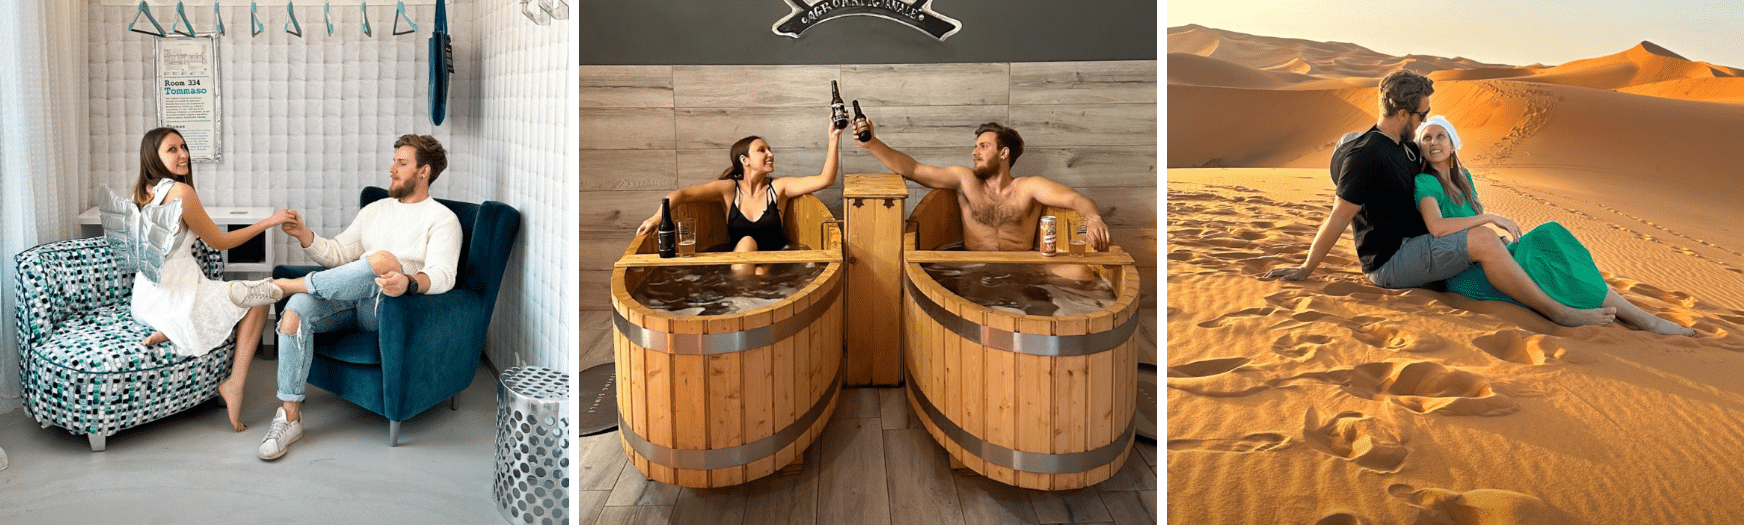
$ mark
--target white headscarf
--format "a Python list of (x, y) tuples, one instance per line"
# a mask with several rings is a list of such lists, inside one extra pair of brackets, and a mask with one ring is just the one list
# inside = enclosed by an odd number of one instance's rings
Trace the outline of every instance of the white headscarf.
[(1418, 138), (1422, 136), (1426, 128), (1433, 125), (1439, 126), (1446, 130), (1456, 151), (1460, 150), (1462, 146), (1462, 142), (1456, 130), (1448, 120), (1442, 115), (1436, 115), (1430, 117), (1415, 130), (1414, 138)]

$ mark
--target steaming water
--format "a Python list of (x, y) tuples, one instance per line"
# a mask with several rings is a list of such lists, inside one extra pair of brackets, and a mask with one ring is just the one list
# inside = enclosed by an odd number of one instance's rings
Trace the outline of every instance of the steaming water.
[(1023, 264), (966, 264), (936, 263), (922, 265), (928, 274), (948, 290), (967, 300), (992, 309), (1020, 315), (1067, 316), (1086, 314), (1101, 310), (1118, 301), (1110, 283), (1100, 278), (1088, 281), (1077, 281), (1048, 274), (1045, 265)]
[(628, 273), (644, 272), (648, 275), (631, 295), (648, 308), (692, 316), (724, 315), (754, 310), (779, 302), (811, 283), (825, 268), (825, 264), (772, 264), (766, 265), (770, 274), (763, 276), (734, 276), (729, 265), (675, 266), (651, 268), (631, 268)]

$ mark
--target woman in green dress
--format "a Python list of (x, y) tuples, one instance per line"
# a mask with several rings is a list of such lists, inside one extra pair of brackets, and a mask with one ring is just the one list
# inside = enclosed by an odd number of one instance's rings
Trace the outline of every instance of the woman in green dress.
[[(1580, 309), (1615, 307), (1618, 319), (1630, 325), (1656, 334), (1692, 336), (1696, 331), (1650, 314), (1621, 297), (1605, 283), (1588, 250), (1563, 226), (1555, 222), (1546, 223), (1524, 234), (1516, 223), (1506, 218), (1486, 212), (1477, 197), (1470, 173), (1462, 167), (1456, 154), (1462, 145), (1457, 132), (1443, 115), (1428, 118), (1417, 130), (1416, 138), (1423, 152), (1424, 168), (1414, 181), (1418, 207), (1430, 232), (1438, 237), (1491, 224), (1508, 232), (1516, 240), (1506, 246), (1525, 272), (1548, 296), (1569, 307)], [(1448, 291), (1478, 299), (1507, 301), (1522, 304), (1497, 290), (1487, 278), (1481, 265), (1475, 264), (1467, 270), (1446, 281)]]

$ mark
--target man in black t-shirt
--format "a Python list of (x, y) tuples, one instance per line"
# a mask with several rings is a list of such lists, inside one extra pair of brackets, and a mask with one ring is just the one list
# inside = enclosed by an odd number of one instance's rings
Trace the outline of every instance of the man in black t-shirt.
[(1487, 278), (1501, 291), (1558, 323), (1568, 326), (1611, 323), (1615, 308), (1577, 310), (1552, 299), (1526, 275), (1498, 237), (1486, 230), (1470, 236), (1468, 229), (1441, 237), (1431, 236), (1416, 205), (1413, 180), (1423, 167), (1419, 150), (1410, 140), (1415, 129), (1429, 116), (1433, 81), (1410, 71), (1399, 70), (1384, 77), (1379, 86), (1380, 120), (1365, 133), (1348, 135), (1336, 149), (1329, 166), (1337, 194), (1332, 211), (1318, 230), (1305, 265), (1270, 270), (1261, 277), (1300, 281), (1310, 275), (1347, 228), (1351, 226), (1363, 272), (1372, 283), (1384, 288), (1414, 288), (1453, 277), (1475, 263), (1484, 264)]

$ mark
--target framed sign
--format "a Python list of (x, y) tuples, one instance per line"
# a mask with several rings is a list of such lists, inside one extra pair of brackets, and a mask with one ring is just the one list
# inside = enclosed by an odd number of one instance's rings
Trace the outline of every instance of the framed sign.
[(192, 161), (214, 162), (220, 160), (220, 106), (216, 39), (209, 35), (189, 38), (157, 38), (156, 66), (158, 122), (160, 126), (176, 128), (185, 140)]
[(960, 22), (932, 10), (929, 0), (783, 0), (789, 5), (791, 13), (774, 24), (771, 29), (775, 34), (795, 38), (819, 23), (847, 16), (870, 16), (886, 19), (909, 26), (942, 41), (958, 31), (961, 27)]

